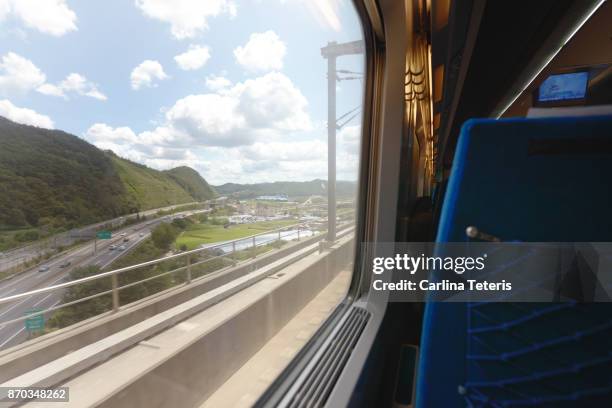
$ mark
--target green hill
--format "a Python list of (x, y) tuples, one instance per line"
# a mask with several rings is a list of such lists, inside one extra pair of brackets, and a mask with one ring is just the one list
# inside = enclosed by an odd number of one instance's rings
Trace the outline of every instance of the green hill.
[(198, 172), (191, 168), (186, 166), (181, 166), (164, 172), (169, 176), (186, 191), (193, 197), (200, 201), (208, 199), (215, 196), (216, 194), (214, 190)]
[(110, 160), (103, 152), (81, 139), (64, 132), (20, 125), (0, 117), (0, 225), (18, 227), (48, 225), (55, 227), (91, 223), (106, 217), (114, 217), (128, 210), (125, 194), (125, 189)]
[(44, 129), (18, 124), (0, 117), (0, 229), (35, 228), (49, 231), (70, 228), (116, 217), (128, 213), (175, 204), (200, 201), (214, 196), (214, 191), (194, 170), (183, 168), (163, 172), (120, 158), (111, 152), (105, 152), (77, 137), (62, 131)]
[(194, 197), (165, 172), (161, 172), (140, 164), (119, 157), (108, 150), (106, 153), (113, 165), (125, 188), (127, 200), (131, 208), (143, 210), (153, 208), (158, 208), (176, 204), (200, 201)]
[[(327, 180), (314, 179), (316, 180), (301, 182), (278, 182), (251, 184), (242, 184), (228, 183), (214, 187), (218, 194), (243, 199), (253, 198), (263, 195), (268, 195), (285, 194), (292, 199), (297, 199), (314, 195), (327, 195)], [(354, 197), (357, 190), (357, 186), (356, 182), (348, 181), (337, 181), (336, 186), (336, 193), (339, 198), (346, 197)]]

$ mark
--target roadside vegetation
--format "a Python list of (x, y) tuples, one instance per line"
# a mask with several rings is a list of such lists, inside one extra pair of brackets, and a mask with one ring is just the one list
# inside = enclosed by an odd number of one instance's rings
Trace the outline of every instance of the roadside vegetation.
[[(195, 220), (190, 218), (176, 219), (169, 223), (162, 223), (153, 230), (150, 238), (144, 240), (141, 244), (106, 268), (112, 270), (145, 262), (163, 257), (170, 253), (188, 249), (180, 241), (180, 237), (189, 232), (206, 231), (207, 236), (206, 240), (210, 239), (211, 231), (223, 240), (235, 239), (230, 237), (239, 234), (238, 238), (279, 228), (296, 222), (292, 220), (272, 221), (253, 224), (246, 224), (223, 228), (224, 217), (210, 217), (200, 216)], [(187, 278), (187, 256), (131, 270), (118, 275), (119, 287), (143, 280), (148, 281), (123, 289), (119, 293), (120, 305), (125, 305), (186, 282)], [(256, 247), (238, 251), (231, 257), (223, 255), (219, 250), (205, 250), (191, 256), (191, 275), (193, 280), (207, 274), (263, 254), (282, 247), (286, 242), (276, 241)], [(109, 293), (60, 309), (53, 314), (48, 323), (46, 331), (53, 331), (112, 310), (112, 294)], [(66, 290), (61, 303), (67, 303), (112, 290), (110, 277), (71, 287)], [(69, 281), (101, 273), (100, 267), (88, 266), (74, 269), (70, 274)]]
[(40, 233), (38, 229), (25, 227), (21, 229), (9, 229), (0, 231), (0, 251), (2, 251), (15, 247), (23, 245), (29, 242), (35, 241), (40, 239)]
[(180, 234), (176, 240), (176, 247), (183, 248), (188, 250), (195, 249), (201, 246), (201, 245), (233, 240), (296, 224), (297, 220), (284, 220), (266, 221), (248, 224), (240, 224), (227, 226), (226, 219), (213, 218), (207, 222), (193, 224), (187, 227), (185, 231)]

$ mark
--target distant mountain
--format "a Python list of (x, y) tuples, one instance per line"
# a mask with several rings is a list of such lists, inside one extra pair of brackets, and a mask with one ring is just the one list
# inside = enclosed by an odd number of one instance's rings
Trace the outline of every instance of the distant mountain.
[[(301, 182), (278, 182), (251, 184), (242, 184), (228, 183), (218, 186), (214, 186), (217, 193), (223, 196), (228, 196), (243, 199), (253, 198), (263, 195), (267, 195), (286, 194), (291, 199), (297, 199), (317, 195), (325, 196), (327, 193), (327, 180), (314, 179), (316, 180)], [(339, 198), (346, 197), (351, 197), (355, 195), (357, 190), (357, 186), (356, 182), (348, 181), (337, 181), (336, 186), (336, 193)]]
[(163, 172), (123, 159), (108, 151), (103, 151), (75, 136), (62, 131), (44, 129), (15, 123), (0, 116), (0, 228), (29, 227), (45, 227), (49, 229), (60, 229), (87, 224), (133, 212), (170, 205), (203, 200), (214, 196), (214, 191), (196, 171), (185, 167)]

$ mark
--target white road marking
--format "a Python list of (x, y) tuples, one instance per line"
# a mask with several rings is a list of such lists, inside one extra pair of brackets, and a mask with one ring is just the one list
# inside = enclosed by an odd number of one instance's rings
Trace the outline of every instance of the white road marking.
[(34, 274), (35, 272), (33, 271), (29, 271), (31, 272), (24, 272), (22, 277), (18, 278), (12, 278), (11, 281), (5, 286), (9, 288), (16, 285), (18, 283), (23, 280), (32, 277), (29, 275), (35, 276)]
[(57, 279), (52, 282), (51, 281), (51, 285), (52, 285), (63, 279), (64, 279), (67, 274), (65, 274), (61, 276)]
[[(0, 344), (0, 348), (1, 348), (25, 330), (25, 326), (24, 326)], [(50, 294), (45, 297), (32, 306), (36, 306), (41, 303), (48, 298), (51, 294)], [(52, 305), (47, 308), (50, 309), (54, 307), (58, 304), (59, 304), (61, 300), (57, 300), (57, 301), (52, 304)]]
[(0, 348), (1, 348), (6, 344), (9, 342), (18, 335), (25, 330), (25, 327), (22, 327), (21, 329), (16, 332), (11, 336), (5, 340), (5, 341), (0, 344)]
[(12, 293), (17, 289), (15, 288), (12, 289), (2, 294), (3, 298), (4, 297), (8, 296), (11, 292)]
[(53, 293), (50, 293), (44, 297), (37, 302), (33, 304), (33, 307), (38, 305), (50, 297)]
[(52, 305), (47, 308), (48, 309), (50, 309), (54, 307), (61, 302), (61, 298), (60, 300), (58, 300), (52, 304)]
[(17, 303), (14, 304), (3, 312), (1, 314), (0, 312), (0, 317), (4, 315), (13, 309), (31, 298), (33, 296), (30, 296), (22, 300)]
[[(0, 312), (0, 317), (4, 315), (12, 310), (16, 307), (22, 304), (28, 300), (32, 298), (32, 296), (30, 296), (14, 304), (5, 310), (1, 313)], [(62, 276), (51, 283), (53, 284), (64, 278), (64, 276)], [(51, 295), (51, 292), (50, 294), (46, 296), (43, 300), (47, 298), (47, 297)], [(39, 302), (33, 305), (36, 306)]]

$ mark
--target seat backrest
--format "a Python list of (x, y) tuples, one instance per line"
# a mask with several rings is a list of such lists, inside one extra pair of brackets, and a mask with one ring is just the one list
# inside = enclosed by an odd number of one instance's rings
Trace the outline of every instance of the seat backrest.
[[(472, 225), (503, 240), (533, 242), (612, 242), (612, 116), (533, 119), (471, 120), (462, 127), (439, 223), (437, 242), (466, 242), (465, 227)], [(417, 391), (417, 407), (496, 406), (574, 406), (580, 400), (584, 407), (612, 400), (612, 304), (546, 303), (506, 303), (484, 304), (431, 302), (426, 306), (421, 345)]]

